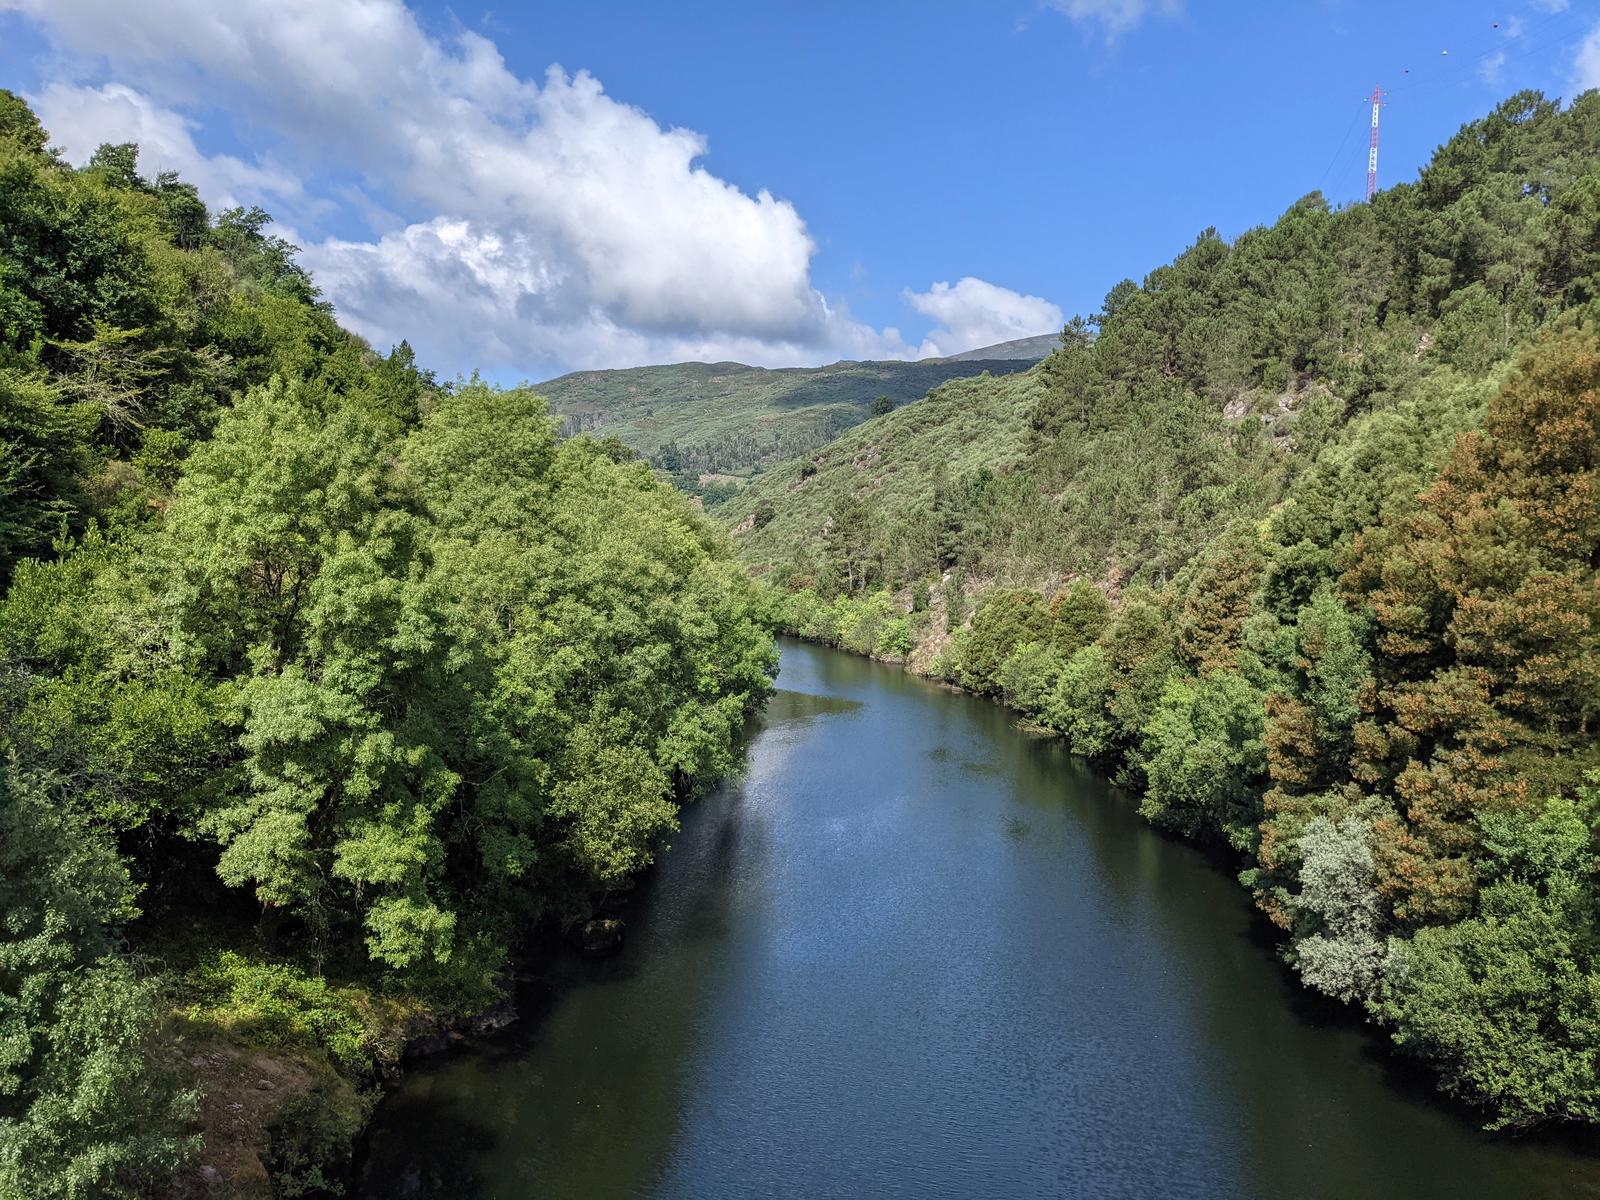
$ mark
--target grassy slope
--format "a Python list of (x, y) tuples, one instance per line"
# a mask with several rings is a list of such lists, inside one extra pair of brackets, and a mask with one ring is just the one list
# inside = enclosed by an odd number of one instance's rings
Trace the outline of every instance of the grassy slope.
[(577, 372), (537, 385), (557, 413), (568, 417), (567, 430), (615, 435), (647, 457), (673, 441), (686, 448), (746, 437), (755, 444), (714, 452), (713, 462), (695, 464), (703, 469), (744, 473), (808, 450), (868, 417), (870, 401), (883, 394), (904, 405), (947, 381), (990, 371), (998, 374), (1028, 369), (1030, 358), (1007, 358), (910, 362), (842, 362), (815, 368), (766, 369), (733, 363), (690, 363), (617, 370)]
[[(896, 518), (931, 503), (935, 466), (942, 466), (950, 476), (959, 477), (986, 467), (997, 473), (1023, 459), (1028, 433), (1027, 416), (1040, 388), (1036, 370), (1004, 377), (986, 376), (949, 382), (918, 402), (854, 427), (812, 456), (771, 469), (724, 508), (723, 515), (738, 529), (744, 518), (764, 501), (772, 503), (776, 517), (762, 529), (744, 528), (735, 535), (741, 556), (760, 574), (800, 545), (817, 541), (832, 506), (850, 492), (870, 501), (885, 518)], [(801, 477), (805, 464), (816, 465), (815, 475)]]
[(1013, 340), (949, 356), (939, 361), (954, 362), (1019, 359), (1030, 361), (1037, 361), (1047, 356), (1060, 343), (1059, 334), (1051, 333)]

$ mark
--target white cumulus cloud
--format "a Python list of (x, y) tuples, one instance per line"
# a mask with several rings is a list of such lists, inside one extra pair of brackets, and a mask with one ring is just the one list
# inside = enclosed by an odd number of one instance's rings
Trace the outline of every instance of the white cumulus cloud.
[(935, 321), (938, 326), (924, 341), (920, 353), (924, 356), (944, 356), (1015, 339), (1060, 331), (1063, 325), (1063, 310), (1039, 296), (1026, 295), (973, 277), (964, 277), (954, 284), (936, 281), (927, 292), (905, 292), (905, 299), (914, 309)]
[(293, 175), (281, 170), (250, 164), (230, 155), (207, 156), (198, 149), (192, 138), (193, 122), (154, 103), (135, 89), (115, 83), (96, 88), (55, 82), (31, 99), (52, 143), (72, 160), (81, 163), (102, 143), (137, 142), (140, 148), (140, 172), (148, 176), (170, 169), (197, 186), (210, 203), (227, 208), (268, 195), (296, 197), (302, 189)]
[[(794, 204), (763, 191), (745, 192), (707, 169), (708, 141), (699, 132), (668, 126), (608, 93), (594, 76), (551, 66), (540, 79), (519, 77), (491, 41), (464, 29), (436, 37), (398, 0), (139, 0), (0, 0), (38, 23), (69, 62), (95, 77), (55, 81), (36, 98), (53, 138), (79, 162), (102, 140), (138, 140), (146, 169), (170, 165), (197, 183), (213, 205), (275, 193), (290, 224), (314, 225), (335, 196), (347, 218), (366, 217), (337, 236), (298, 237), (305, 259), (344, 320), (382, 347), (405, 335), (438, 367), (539, 371), (558, 365), (619, 365), (689, 356), (776, 363), (818, 362), (837, 357), (911, 357), (965, 336), (949, 323), (922, 347), (909, 346), (895, 329), (874, 330), (827, 301), (810, 278), (815, 242)], [(192, 135), (195, 111), (228, 113), (271, 157), (253, 161), (199, 152)]]

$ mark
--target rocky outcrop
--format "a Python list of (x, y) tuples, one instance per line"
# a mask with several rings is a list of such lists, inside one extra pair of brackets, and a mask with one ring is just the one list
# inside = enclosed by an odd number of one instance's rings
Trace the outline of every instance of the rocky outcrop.
[(625, 925), (619, 918), (601, 917), (587, 921), (578, 930), (578, 947), (585, 955), (593, 957), (603, 956), (614, 952), (621, 947)]

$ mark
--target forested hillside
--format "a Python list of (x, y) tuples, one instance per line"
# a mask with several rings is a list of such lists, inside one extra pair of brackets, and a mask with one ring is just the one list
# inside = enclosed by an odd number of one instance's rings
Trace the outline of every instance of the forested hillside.
[(806, 636), (897, 659), (1003, 700), (1142, 792), (1141, 812), (1163, 828), (1230, 847), (1304, 983), (1361, 1009), (1496, 1126), (1600, 1120), (1600, 938), (1594, 833), (1600, 810), (1595, 727), (1600, 666), (1600, 350), (1600, 92), (1567, 106), (1521, 93), (1443, 144), (1418, 180), (1335, 212), (1315, 193), (1230, 244), (1209, 230), (1172, 263), (1111, 289), (1101, 313), (1071, 323), (1052, 357), (1026, 375), (949, 385), (765, 476), (728, 507), (741, 550), (756, 572), (788, 592), (790, 625)]
[(162, 1194), (185, 1162), (241, 1193), (294, 1196), (319, 1188), (360, 1125), (374, 1071), (394, 1059), (405, 1022), (484, 1009), (530, 931), (574, 927), (648, 862), (683, 801), (732, 765), (742, 724), (767, 693), (776, 660), (751, 587), (718, 532), (619, 443), (560, 439), (542, 399), (469, 381), (443, 385), (417, 369), (405, 345), (381, 355), (341, 328), (260, 210), (209, 213), (192, 186), (171, 175), (143, 178), (134, 145), (105, 145), (82, 170), (59, 161), (27, 106), (0, 90), (0, 1195), (9, 1200)]
[[(536, 386), (563, 421), (563, 432), (614, 436), (649, 459), (687, 492), (702, 493), (701, 475), (745, 476), (811, 451), (880, 410), (914, 401), (943, 382), (990, 372), (998, 375), (1026, 369), (1050, 351), (1035, 338), (994, 347), (992, 360), (984, 348), (947, 360), (843, 362), (817, 367), (769, 369), (732, 363), (692, 363), (572, 373)], [(726, 497), (736, 484), (704, 493), (711, 503)]]

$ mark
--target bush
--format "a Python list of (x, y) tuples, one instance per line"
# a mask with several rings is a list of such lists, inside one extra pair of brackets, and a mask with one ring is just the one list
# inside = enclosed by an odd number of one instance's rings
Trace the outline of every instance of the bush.
[(902, 659), (909, 656), (914, 645), (910, 621), (905, 617), (896, 617), (885, 622), (879, 630), (876, 647), (876, 651), (883, 655)]
[(142, 1196), (173, 1176), (194, 1146), (182, 1130), (197, 1098), (178, 1086), (175, 1065), (159, 1045), (164, 1003), (158, 986), (117, 951), (120, 924), (136, 915), (133, 882), (108, 838), (70, 812), (66, 800), (39, 776), (12, 777), (0, 760), (0, 1197), (39, 1200)]
[(344, 1191), (339, 1179), (331, 1177), (324, 1168), (349, 1161), (371, 1104), (341, 1080), (320, 1076), (310, 1092), (295, 1097), (284, 1104), (269, 1128), (269, 1146), (265, 1163), (272, 1178), (274, 1196), (282, 1200), (295, 1200), (303, 1196), (341, 1195)]
[(964, 588), (964, 575), (958, 570), (952, 570), (942, 584), (942, 590), (946, 608), (945, 627), (947, 632), (953, 632), (961, 626), (965, 619), (967, 611), (967, 603)]
[(1191, 836), (1220, 832), (1238, 849), (1252, 849), (1262, 815), (1260, 794), (1266, 771), (1264, 697), (1246, 680), (1235, 672), (1215, 671), (1199, 679), (1175, 678), (1169, 681), (1142, 736), (1142, 748), (1148, 787), (1139, 812), (1154, 822)]
[(367, 994), (358, 988), (335, 986), (288, 964), (252, 959), (232, 950), (213, 954), (185, 975), (183, 982), (191, 1019), (217, 1025), (248, 1045), (324, 1050), (341, 1068), (358, 1074), (372, 1069), (377, 1030), (369, 1019)]
[(876, 592), (855, 601), (841, 596), (837, 602), (841, 610), (839, 622), (839, 641), (844, 647), (859, 654), (871, 654), (877, 646), (880, 632), (895, 611), (892, 599), (886, 592)]
[(1018, 647), (1003, 663), (999, 672), (1000, 691), (1006, 703), (1031, 716), (1039, 714), (1055, 690), (1063, 667), (1062, 656), (1048, 643), (1028, 642)]
[(1091, 644), (1073, 655), (1063, 668), (1055, 688), (1045, 703), (1042, 716), (1044, 724), (1062, 734), (1074, 752), (1092, 759), (1102, 759), (1115, 748), (1116, 727), (1109, 709), (1112, 680), (1111, 670), (1104, 649), (1099, 644)]
[(997, 589), (986, 596), (975, 613), (967, 637), (963, 639), (960, 661), (960, 679), (963, 685), (981, 693), (993, 693), (1001, 690), (1001, 668), (1013, 652), (1023, 643), (1048, 641), (1051, 631), (1051, 614), (1042, 596), (1031, 588)]

